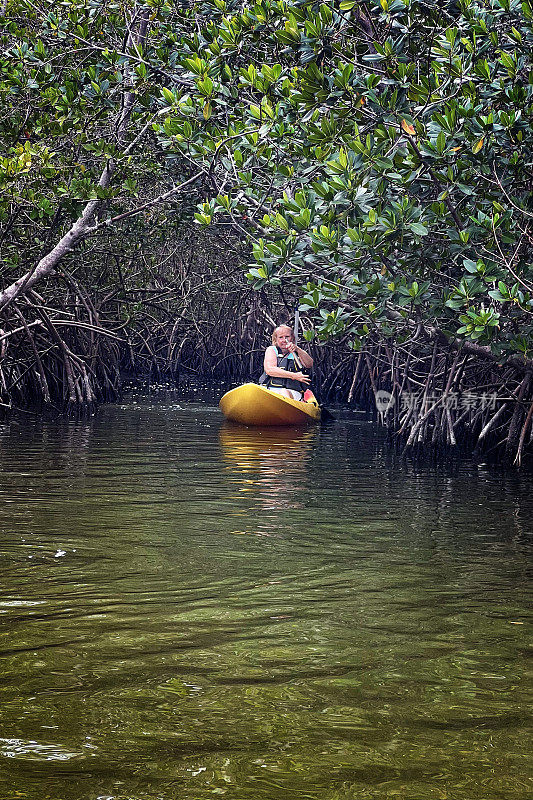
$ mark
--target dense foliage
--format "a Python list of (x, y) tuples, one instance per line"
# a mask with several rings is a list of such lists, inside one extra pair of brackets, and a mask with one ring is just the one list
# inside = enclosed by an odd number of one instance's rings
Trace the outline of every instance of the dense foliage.
[[(207, 37), (190, 63), (206, 83), (214, 102), (227, 105), (228, 82), (239, 87), (241, 123), (259, 128), (221, 158), (225, 183), (237, 184), (238, 193), (209, 201), (198, 218), (206, 221), (229, 204), (235, 214), (248, 214), (264, 229), (253, 248), (258, 265), (248, 274), (258, 282), (290, 281), (308, 285), (304, 307), (320, 309), (320, 331), (326, 334), (348, 331), (356, 348), (371, 333), (408, 338), (420, 321), (429, 330), (489, 345), (495, 354), (518, 353), (529, 356), (532, 345), (533, 281), (531, 224), (533, 53), (532, 12), (529, 3), (502, 1), (453, 3), (385, 1), (365, 4), (261, 3), (217, 23), (221, 27), (211, 43)], [(255, 58), (249, 66), (227, 77), (236, 54), (249, 47), (259, 29), (261, 46), (269, 50), (269, 64)], [(208, 48), (220, 55), (215, 59), (199, 59)], [(231, 165), (240, 181), (231, 181)]]
[[(108, 201), (107, 209), (119, 208), (143, 194), (153, 199), (196, 175), (201, 194), (212, 195), (196, 218), (203, 223), (223, 214), (228, 224), (255, 234), (256, 267), (248, 274), (257, 281), (308, 283), (306, 305), (322, 309), (321, 331), (328, 334), (349, 330), (355, 346), (378, 325), (380, 333), (408, 335), (409, 322), (424, 320), (449, 333), (491, 345), (495, 352), (529, 353), (532, 341), (531, 205), (532, 10), (528, 1), (490, 0), (450, 4), (396, 0), (391, 3), (227, 2), (218, 0), (189, 7), (162, 3), (131, 4), (129, 13), (115, 3), (8, 3), (12, 17), (4, 29), (11, 46), (3, 62), (2, 136), (11, 145), (3, 161), (3, 214), (11, 228), (19, 228), (25, 251), (14, 236), (2, 255), (6, 266), (15, 270), (32, 263), (52, 236), (55, 216), (75, 219), (90, 198)], [(113, 185), (98, 186), (106, 158), (117, 163)]]
[[(461, 0), (448, 4), (410, 0), (347, 0), (319, 3), (302, 0), (215, 0), (181, 4), (152, 0), (123, 3), (70, 0), (61, 2), (14, 0), (5, 3), (0, 74), (0, 135), (5, 145), (1, 166), (2, 283), (0, 308), (35, 301), (30, 294), (37, 283), (51, 280), (60, 262), (80, 268), (75, 246), (92, 255), (99, 234), (113, 231), (119, 252), (125, 223), (128, 241), (173, 229), (194, 214), (196, 224), (219, 226), (248, 243), (254, 259), (246, 274), (253, 287), (296, 294), (315, 324), (307, 337), (337, 337), (356, 351), (369, 352), (375, 346), (440, 346), (497, 364), (506, 362), (520, 375), (531, 372), (533, 343), (532, 178), (533, 9), (529, 0)], [(99, 272), (88, 269), (84, 285), (97, 283)], [(149, 268), (140, 280), (150, 284)], [(528, 399), (529, 382), (520, 397)]]

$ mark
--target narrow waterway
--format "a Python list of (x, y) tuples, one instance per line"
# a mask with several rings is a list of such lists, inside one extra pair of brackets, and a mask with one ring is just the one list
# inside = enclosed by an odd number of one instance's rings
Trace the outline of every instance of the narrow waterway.
[(45, 800), (197, 800), (222, 796), (230, 800), (443, 800), (521, 800), (532, 791), (526, 662), (530, 645), (528, 577), (532, 547), (533, 477), (468, 463), (416, 466), (402, 463), (385, 447), (378, 429), (359, 415), (346, 413), (334, 424), (302, 430), (253, 430), (225, 424), (214, 403), (191, 402), (172, 396), (131, 396), (84, 422), (17, 420), (0, 426), (0, 797)]

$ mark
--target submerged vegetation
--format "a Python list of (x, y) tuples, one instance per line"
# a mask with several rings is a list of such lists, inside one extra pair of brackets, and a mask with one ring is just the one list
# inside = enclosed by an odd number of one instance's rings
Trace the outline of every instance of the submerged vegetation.
[(0, 121), (0, 248), (0, 402), (6, 406), (37, 400), (80, 408), (116, 394), (121, 370), (173, 374), (185, 370), (237, 377), (257, 370), (265, 330), (299, 300), (308, 341), (320, 351), (322, 395), (377, 406), (379, 415), (407, 448), (451, 449), (460, 445), (520, 463), (533, 444), (533, 275), (532, 182), (533, 8), (529, 0), (462, 0), (448, 4), (410, 0), (311, 2), (306, 0), (206, 1), (180, 5), (156, 0), (129, 2), (6, 0), (1, 8)]

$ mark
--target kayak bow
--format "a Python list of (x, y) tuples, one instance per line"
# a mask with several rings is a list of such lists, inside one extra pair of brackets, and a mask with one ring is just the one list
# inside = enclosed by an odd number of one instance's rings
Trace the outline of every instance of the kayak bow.
[(279, 426), (300, 425), (320, 420), (321, 412), (316, 399), (309, 402), (299, 401), (284, 397), (257, 384), (247, 383), (227, 392), (221, 399), (219, 405), (226, 418), (235, 422), (250, 426)]

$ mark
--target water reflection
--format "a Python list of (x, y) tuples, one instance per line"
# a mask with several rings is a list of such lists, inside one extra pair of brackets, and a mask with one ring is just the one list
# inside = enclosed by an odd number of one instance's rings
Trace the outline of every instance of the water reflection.
[(226, 423), (220, 429), (219, 438), (226, 469), (236, 476), (240, 484), (239, 491), (254, 495), (263, 509), (268, 511), (294, 509), (303, 507), (305, 494), (308, 490), (307, 467), (317, 435), (317, 427), (301, 429), (293, 428), (252, 428)]
[(0, 653), (3, 659), (0, 692), (0, 796), (45, 800), (177, 800), (206, 800), (220, 794), (227, 800), (386, 800), (397, 796), (405, 800), (521, 800), (528, 794), (528, 579), (533, 488), (532, 477), (465, 463), (418, 466), (395, 459), (374, 427), (356, 418), (320, 428), (256, 430), (225, 424), (215, 405), (178, 402), (174, 396), (107, 407), (88, 422), (0, 426)]

